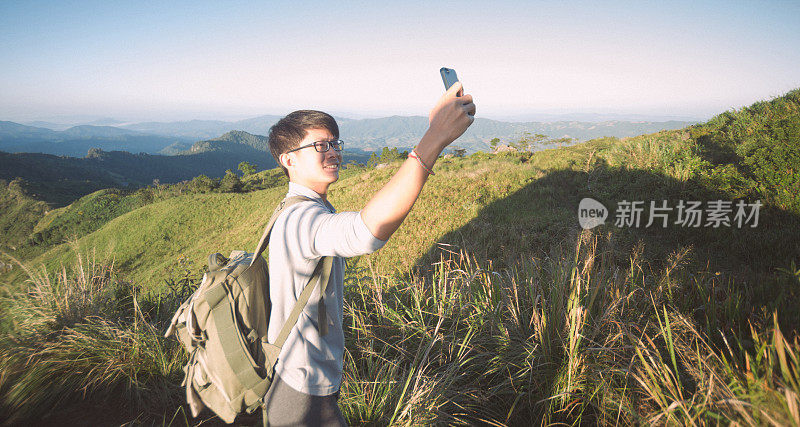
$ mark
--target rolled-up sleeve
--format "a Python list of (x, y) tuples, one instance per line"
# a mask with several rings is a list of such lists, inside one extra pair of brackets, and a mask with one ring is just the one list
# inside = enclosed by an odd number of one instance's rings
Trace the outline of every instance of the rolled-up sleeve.
[(360, 212), (351, 212), (331, 213), (318, 202), (302, 202), (291, 207), (287, 215), (286, 231), (290, 233), (295, 233), (298, 237), (299, 249), (304, 258), (310, 259), (325, 256), (351, 257), (371, 253), (383, 247), (387, 241), (378, 239), (371, 233), (361, 217)]

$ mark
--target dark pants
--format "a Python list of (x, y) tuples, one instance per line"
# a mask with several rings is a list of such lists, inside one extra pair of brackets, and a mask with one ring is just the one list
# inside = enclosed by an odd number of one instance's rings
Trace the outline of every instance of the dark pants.
[(268, 410), (268, 418), (270, 426), (278, 427), (289, 426), (314, 426), (334, 427), (348, 426), (338, 406), (339, 392), (326, 396), (314, 396), (299, 392), (290, 387), (276, 375), (274, 381), (264, 399)]

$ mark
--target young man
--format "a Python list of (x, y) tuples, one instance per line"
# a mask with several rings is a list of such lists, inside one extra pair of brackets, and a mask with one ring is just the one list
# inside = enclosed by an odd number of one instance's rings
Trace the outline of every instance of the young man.
[(319, 287), (315, 290), (282, 349), (276, 369), (276, 378), (266, 397), (270, 425), (347, 425), (337, 404), (342, 372), (344, 344), (342, 325), (344, 258), (371, 253), (381, 248), (404, 220), (422, 189), (440, 153), (473, 123), (475, 110), (471, 95), (458, 96), (462, 84), (456, 82), (440, 99), (429, 115), (429, 128), (416, 147), (388, 183), (375, 194), (361, 211), (337, 213), (327, 199), (328, 186), (337, 180), (342, 159), (338, 125), (330, 115), (318, 111), (302, 110), (287, 115), (271, 128), (269, 138), (271, 152), (290, 179), (287, 196), (303, 196), (312, 199), (289, 206), (276, 220), (269, 242), (270, 293), (272, 302), (268, 335), (269, 342), (274, 341), (321, 257), (334, 256), (331, 274), (324, 297), (324, 311), (327, 316), (327, 333), (320, 333), (319, 316)]

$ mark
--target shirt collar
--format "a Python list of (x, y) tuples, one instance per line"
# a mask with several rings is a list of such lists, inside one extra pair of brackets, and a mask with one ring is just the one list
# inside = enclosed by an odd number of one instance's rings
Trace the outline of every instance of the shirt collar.
[(307, 197), (318, 201), (327, 207), (331, 212), (335, 213), (336, 211), (334, 207), (329, 203), (323, 199), (318, 193), (311, 189), (301, 184), (290, 181), (289, 183), (287, 195), (288, 196), (298, 195)]

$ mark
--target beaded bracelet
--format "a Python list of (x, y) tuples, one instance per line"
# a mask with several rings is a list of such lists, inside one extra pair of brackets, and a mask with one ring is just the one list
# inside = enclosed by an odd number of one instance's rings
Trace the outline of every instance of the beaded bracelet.
[(427, 172), (431, 175), (435, 175), (435, 174), (432, 169), (427, 166), (422, 160), (416, 152), (416, 151), (412, 149), (408, 156), (409, 157), (415, 158), (426, 172)]

